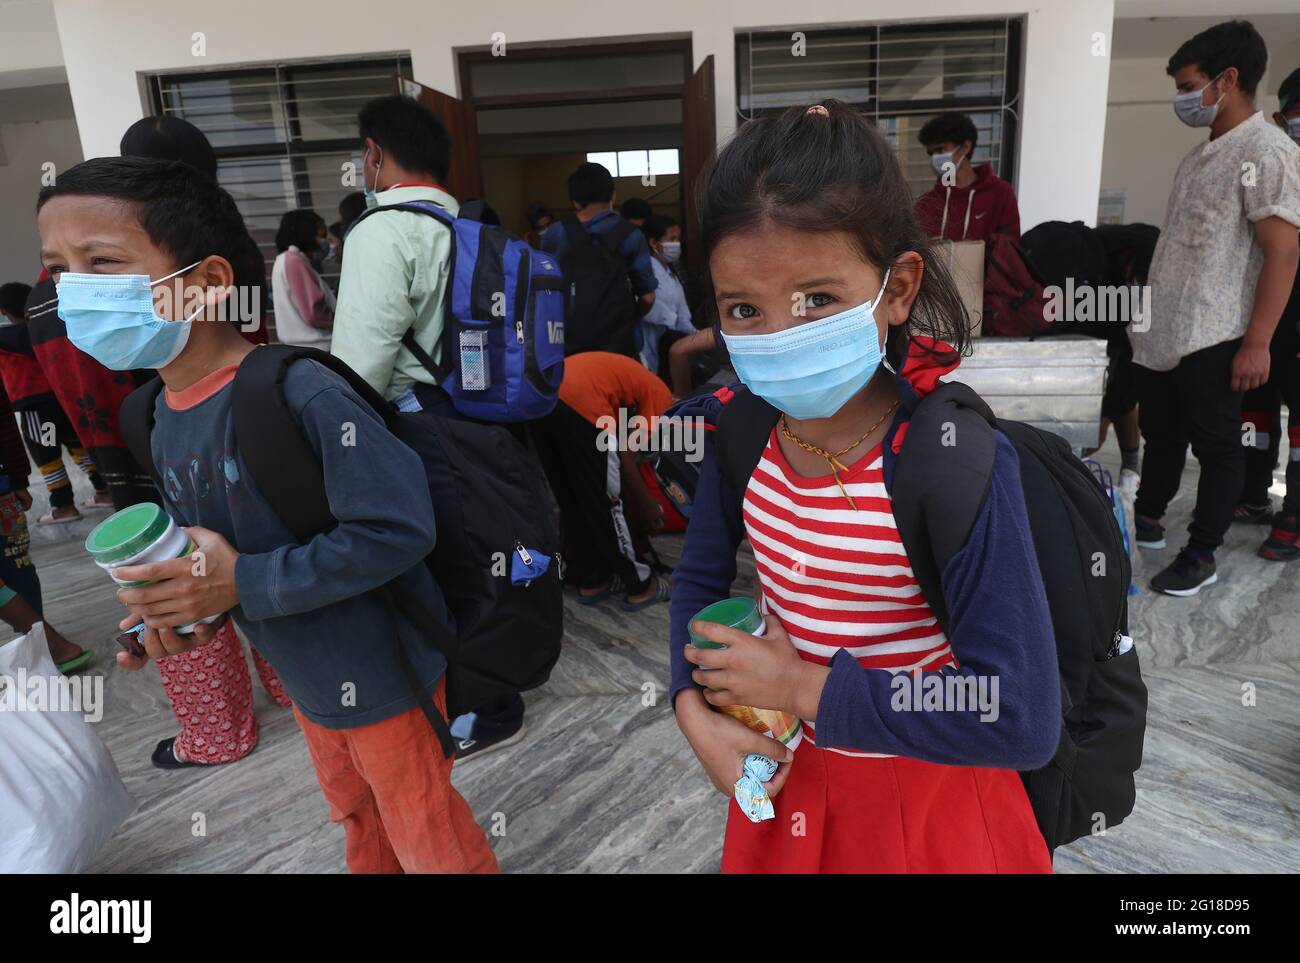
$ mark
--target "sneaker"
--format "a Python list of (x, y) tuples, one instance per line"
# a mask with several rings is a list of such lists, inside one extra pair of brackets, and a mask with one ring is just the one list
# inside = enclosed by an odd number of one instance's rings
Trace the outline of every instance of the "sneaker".
[(1276, 561), (1287, 561), (1300, 557), (1300, 518), (1295, 514), (1284, 515), (1281, 511), (1275, 516), (1270, 534), (1258, 551), (1259, 557)]
[(1167, 545), (1164, 527), (1160, 524), (1146, 521), (1140, 517), (1135, 517), (1136, 543), (1139, 547), (1149, 549), (1164, 549)]
[(1273, 519), (1273, 511), (1270, 503), (1266, 502), (1263, 506), (1253, 506), (1242, 503), (1237, 505), (1234, 511), (1233, 519), (1234, 523), (1255, 524), (1270, 524)]
[(457, 740), (455, 756), (455, 763), (460, 763), (471, 757), (482, 755), (514, 744), (522, 739), (527, 730), (521, 717), (516, 723), (503, 727), (475, 724), (473, 734), (468, 738)]
[(1181, 597), (1188, 597), (1196, 595), (1202, 587), (1217, 582), (1216, 567), (1213, 558), (1205, 560), (1194, 555), (1187, 549), (1183, 549), (1169, 566), (1152, 578), (1150, 585), (1153, 590), (1169, 595)]

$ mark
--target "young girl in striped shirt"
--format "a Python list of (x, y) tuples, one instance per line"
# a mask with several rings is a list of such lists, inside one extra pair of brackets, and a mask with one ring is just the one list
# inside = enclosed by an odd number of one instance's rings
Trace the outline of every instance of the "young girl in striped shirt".
[[(892, 471), (912, 408), (955, 365), (966, 342), (966, 316), (950, 276), (932, 256), (914, 217), (910, 192), (890, 145), (864, 116), (836, 101), (745, 124), (717, 158), (699, 195), (703, 237), (723, 342), (744, 385), (782, 413), (746, 486), (736, 491), (707, 447), (672, 600), (672, 694), (677, 721), (715, 787), (730, 797), (747, 753), (765, 754), (781, 764), (768, 786), (777, 818), (756, 824), (731, 806), (722, 860), (726, 872), (1050, 872), (1051, 861), (1017, 771), (1047, 764), (1058, 744), (1060, 704), (1054, 636), (1030, 533), (1014, 449), (1001, 434), (985, 501), (967, 540), (942, 574), (947, 633), (922, 595), (896, 528), (890, 495)], [(767, 626), (764, 638), (700, 622), (695, 631), (727, 648), (702, 650), (689, 644), (690, 617), (731, 592), (739, 543), (749, 537)], [(920, 673), (914, 693), (927, 676), (972, 678), (994, 696), (994, 712), (978, 706), (903, 706), (893, 677)], [(790, 711), (804, 721), (801, 739), (786, 748), (714, 709), (728, 704)]]

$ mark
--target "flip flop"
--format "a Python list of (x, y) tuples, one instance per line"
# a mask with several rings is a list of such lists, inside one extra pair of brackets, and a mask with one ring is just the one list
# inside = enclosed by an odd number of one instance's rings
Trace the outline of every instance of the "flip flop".
[(621, 607), (624, 612), (637, 612), (660, 602), (668, 602), (671, 598), (671, 587), (665, 578), (658, 578), (656, 593), (644, 601), (634, 603), (627, 599), (622, 602)]
[(62, 675), (70, 675), (83, 669), (89, 665), (94, 659), (94, 653), (89, 650), (84, 650), (81, 654), (65, 662), (57, 663), (57, 668)]
[(151, 760), (155, 767), (166, 770), (196, 767), (200, 764), (190, 761), (182, 761), (175, 756), (174, 745), (176, 736), (159, 742), (152, 755)]
[(577, 600), (579, 604), (586, 606), (596, 605), (614, 594), (624, 592), (626, 588), (619, 575), (613, 575), (606, 587), (594, 595), (585, 596), (579, 591), (577, 595)]
[(73, 516), (59, 517), (55, 517), (52, 510), (37, 518), (37, 523), (43, 525), (52, 525), (73, 523), (82, 520), (83, 516), (79, 513)]
[(113, 505), (111, 501), (107, 503), (99, 503), (92, 497), (83, 500), (78, 503), (79, 508), (86, 510), (98, 511), (103, 510), (107, 510), (112, 511)]

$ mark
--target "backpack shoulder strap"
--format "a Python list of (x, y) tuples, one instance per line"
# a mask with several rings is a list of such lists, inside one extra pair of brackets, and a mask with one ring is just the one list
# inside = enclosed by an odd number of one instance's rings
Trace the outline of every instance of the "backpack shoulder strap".
[(723, 407), (718, 417), (715, 439), (715, 451), (723, 474), (737, 494), (743, 497), (751, 476), (759, 462), (772, 430), (779, 418), (779, 410), (743, 386), (736, 389), (732, 398)]
[(147, 471), (161, 491), (162, 487), (161, 480), (152, 456), (151, 437), (155, 422), (155, 409), (156, 401), (163, 388), (161, 377), (155, 376), (131, 392), (124, 400), (119, 411), (119, 426), (128, 448), (137, 463)]
[(361, 221), (379, 212), (394, 210), (403, 210), (426, 214), (449, 226), (457, 219), (451, 212), (431, 201), (412, 200), (396, 204), (382, 205), (366, 209), (349, 228), (349, 233)]
[(975, 391), (960, 383), (944, 383), (924, 397), (912, 413), (894, 469), (890, 493), (896, 523), (914, 573), (926, 599), (946, 632), (949, 620), (942, 590), (942, 574), (951, 558), (965, 545), (983, 503), (990, 483), (996, 449), (993, 413)]
[[(232, 415), (239, 449), (252, 480), (277, 515), (301, 541), (336, 525), (328, 502), (321, 465), (290, 412), (282, 388), (290, 366), (299, 359), (311, 359), (343, 378), (391, 427), (396, 417), (392, 408), (369, 384), (338, 358), (316, 349), (284, 345), (267, 345), (252, 350), (237, 370), (232, 390)], [(378, 596), (395, 616), (399, 610), (428, 633), (444, 654), (453, 651), (454, 635), (417, 600), (410, 599), (395, 589), (396, 580), (377, 590)], [(398, 662), (416, 700), (434, 730), (447, 759), (454, 758), (455, 744), (447, 722), (423, 692), (402, 640), (399, 619), (394, 644)]]
[(559, 219), (568, 242), (570, 253), (581, 251), (585, 246), (590, 244), (590, 236), (585, 227), (575, 214), (570, 213)]
[(444, 344), (443, 359), (441, 363), (435, 361), (432, 356), (419, 345), (415, 337), (414, 329), (410, 328), (404, 333), (400, 342), (416, 359), (425, 370), (435, 378), (435, 383), (440, 386), (450, 372), (451, 367), (447, 360), (449, 352)]
[(611, 251), (621, 257), (621, 246), (624, 242), (638, 228), (619, 217), (615, 224), (607, 231), (597, 233), (600, 238)]
[(284, 393), (284, 381), (292, 362), (308, 358), (338, 374), (387, 421), (391, 418), (391, 407), (346, 364), (328, 353), (315, 349), (285, 345), (268, 345), (253, 349), (239, 366), (232, 388), (232, 416), (240, 453), (255, 484), (275, 512), (298, 538), (305, 540), (315, 534), (333, 527), (336, 521), (329, 507), (321, 466), (289, 408)]

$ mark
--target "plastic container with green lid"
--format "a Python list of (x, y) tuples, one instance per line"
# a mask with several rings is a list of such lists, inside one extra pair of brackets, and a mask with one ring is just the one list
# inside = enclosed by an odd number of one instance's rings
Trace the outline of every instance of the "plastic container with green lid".
[[(711, 604), (695, 614), (690, 622), (710, 622), (719, 624), (761, 637), (765, 635), (766, 622), (758, 605), (753, 598), (733, 597)], [(768, 734), (783, 744), (790, 745), (801, 734), (801, 722), (798, 717), (790, 713), (744, 706), (725, 706), (720, 710), (737, 719), (755, 731)], [(713, 642), (689, 628), (690, 640), (695, 647), (708, 649), (725, 648), (724, 644)]]
[[(119, 567), (165, 561), (186, 556), (196, 550), (192, 540), (156, 503), (141, 503), (116, 512), (97, 525), (86, 538), (85, 547), (98, 566), (107, 572), (119, 586), (137, 586), (151, 583), (124, 581), (112, 574)], [(191, 632), (195, 622), (174, 629), (178, 632)], [(220, 616), (216, 615), (200, 620), (209, 623)]]

